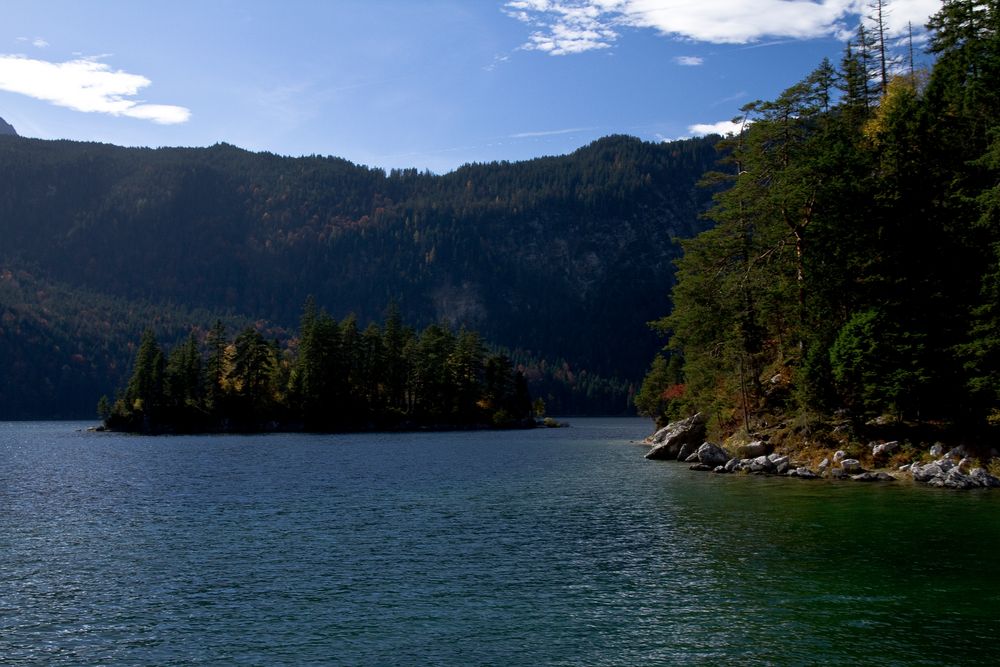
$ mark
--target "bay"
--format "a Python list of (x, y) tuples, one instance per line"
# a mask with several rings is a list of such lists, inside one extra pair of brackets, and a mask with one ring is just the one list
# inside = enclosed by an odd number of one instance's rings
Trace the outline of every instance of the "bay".
[(652, 430), (649, 421), (580, 419), (568, 429), (504, 432), (314, 435), (143, 437), (85, 432), (86, 423), (0, 423), (0, 664), (31, 665), (416, 665), (859, 664), (890, 665), (993, 664), (1000, 662), (999, 493), (712, 475), (671, 463), (646, 461), (636, 441)]

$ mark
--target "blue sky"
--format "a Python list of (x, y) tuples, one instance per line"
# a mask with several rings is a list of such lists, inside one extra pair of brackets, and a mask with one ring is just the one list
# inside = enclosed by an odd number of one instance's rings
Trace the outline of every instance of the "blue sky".
[[(205, 146), (220, 142), (287, 155), (335, 155), (369, 166), (426, 168), (441, 174), (467, 162), (522, 159), (569, 152), (603, 135), (623, 133), (654, 140), (691, 136), (729, 119), (749, 100), (771, 98), (806, 75), (826, 56), (838, 62), (847, 36), (872, 0), (246, 0), (97, 1), (5, 0), (0, 28), (0, 114), (24, 136), (150, 146)], [(889, 0), (888, 24), (898, 35), (910, 21), (919, 30), (941, 0)]]

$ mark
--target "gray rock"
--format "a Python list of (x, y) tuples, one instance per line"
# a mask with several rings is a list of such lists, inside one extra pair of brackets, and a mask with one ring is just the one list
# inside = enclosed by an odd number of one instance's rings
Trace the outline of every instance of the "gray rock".
[(682, 459), (687, 463), (699, 463), (701, 462), (696, 452), (689, 454), (686, 458)]
[(964, 474), (968, 474), (970, 472), (972, 465), (972, 461), (967, 457), (963, 457), (957, 465), (958, 469)]
[(774, 468), (773, 464), (770, 462), (766, 456), (761, 455), (750, 462), (749, 466), (749, 470), (754, 473), (759, 472), (771, 472)]
[(923, 483), (929, 483), (934, 479), (943, 478), (945, 472), (938, 463), (932, 463), (921, 466), (917, 463), (913, 463), (910, 469), (911, 475), (915, 481)]
[(900, 448), (900, 443), (897, 441), (885, 442), (887, 443), (875, 444), (872, 448), (872, 455), (876, 458), (888, 456)]
[(889, 482), (896, 481), (894, 477), (884, 472), (872, 473), (874, 472), (865, 472), (859, 474), (851, 475), (851, 479), (856, 481), (871, 482)]
[(648, 459), (676, 459), (680, 449), (684, 444), (691, 443), (699, 444), (704, 441), (707, 417), (700, 412), (687, 419), (671, 423), (646, 440), (653, 448), (644, 456)]
[(688, 461), (690, 456), (696, 452), (700, 443), (696, 442), (687, 442), (682, 445), (679, 450), (677, 456), (677, 460), (682, 461)]
[(833, 461), (838, 463), (845, 459), (848, 456), (844, 450), (839, 450), (834, 454)]
[(721, 474), (726, 474), (730, 472), (724, 465), (719, 465), (712, 469), (713, 474), (714, 473)]
[(946, 473), (943, 481), (945, 487), (956, 489), (967, 489), (976, 488), (980, 485), (970, 476), (963, 473), (956, 467)]
[(909, 463), (910, 464), (906, 464), (899, 466), (898, 471), (903, 472), (909, 471), (913, 464)]
[(851, 459), (845, 458), (840, 461), (841, 467), (845, 473), (850, 474), (860, 473), (862, 469), (860, 462), (856, 459)]
[(713, 466), (720, 465), (724, 465), (729, 461), (730, 457), (728, 453), (719, 446), (705, 441), (698, 449), (696, 453), (698, 460), (702, 463)]
[(818, 478), (818, 475), (808, 468), (809, 467), (799, 467), (789, 471), (789, 475), (805, 479), (814, 479)]
[(844, 479), (848, 477), (848, 473), (841, 467), (831, 468), (828, 473), (828, 476), (832, 479)]
[(946, 456), (950, 458), (956, 458), (960, 459), (968, 457), (970, 453), (968, 449), (965, 445), (958, 445), (947, 452)]
[(784, 461), (783, 459), (780, 463), (773, 464), (775, 465), (775, 474), (781, 475), (785, 474), (789, 471), (791, 467), (788, 461), (788, 457), (783, 457)]
[(936, 443), (930, 448), (929, 452), (931, 456), (936, 458), (941, 456), (944, 452), (942, 443)]
[(698, 463), (690, 466), (689, 467), (690, 470), (699, 471), (712, 471), (713, 467), (702, 463)]
[(726, 462), (724, 468), (729, 472), (733, 472), (737, 470), (741, 462), (741, 460), (737, 458), (733, 458)]
[(822, 472), (826, 470), (830, 466), (830, 462), (829, 458), (824, 458), (820, 463), (818, 466), (819, 471)]
[(982, 468), (974, 468), (969, 473), (969, 477), (979, 485), (984, 488), (996, 488), (1000, 487), (1000, 479), (990, 474)]
[(756, 458), (765, 455), (768, 449), (767, 444), (762, 441), (757, 440), (752, 442), (739, 445), (736, 450), (737, 455), (742, 458)]

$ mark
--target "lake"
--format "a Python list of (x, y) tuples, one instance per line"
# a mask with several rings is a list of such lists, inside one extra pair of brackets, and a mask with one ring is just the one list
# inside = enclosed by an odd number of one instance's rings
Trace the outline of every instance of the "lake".
[(141, 437), (84, 432), (87, 423), (0, 423), (0, 665), (632, 665), (997, 664), (1000, 660), (1000, 492), (956, 492), (902, 484), (872, 485), (695, 473), (676, 463), (647, 461), (637, 441), (653, 429), (646, 419), (578, 419), (567, 429), (503, 432), (323, 435)]

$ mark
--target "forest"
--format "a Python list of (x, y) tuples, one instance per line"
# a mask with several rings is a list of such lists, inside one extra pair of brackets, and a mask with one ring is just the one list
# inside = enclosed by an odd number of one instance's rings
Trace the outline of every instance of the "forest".
[(571, 154), (516, 163), (471, 164), (441, 176), (414, 170), (383, 171), (332, 157), (282, 157), (221, 144), (206, 148), (125, 148), (109, 145), (0, 136), (0, 384), (0, 419), (89, 417), (98, 396), (112, 393), (128, 379), (137, 340), (150, 327), (167, 347), (183, 342), (192, 325), (204, 334), (218, 318), (233, 332), (254, 324), (270, 339), (290, 340), (307, 295), (339, 320), (354, 312), (362, 328), (380, 319), (388, 303), (396, 304), (403, 320), (420, 329), (436, 323), (455, 333), (463, 327), (480, 332), (493, 351), (505, 353), (528, 379), (533, 394), (544, 399), (552, 414), (622, 414), (634, 410), (631, 398), (660, 342), (645, 324), (659, 315), (673, 279), (678, 238), (690, 237), (711, 224), (698, 216), (710, 205), (711, 192), (694, 186), (716, 160), (715, 137), (657, 144), (623, 136), (606, 137)]
[(483, 427), (506, 428), (535, 426), (534, 413), (544, 413), (544, 403), (531, 400), (525, 377), (505, 355), (488, 353), (478, 333), (463, 329), (456, 334), (434, 323), (418, 333), (403, 324), (397, 309), (391, 307), (383, 325), (372, 323), (362, 330), (353, 314), (338, 322), (308, 299), (299, 329), (285, 346), (266, 338), (255, 326), (247, 326), (230, 340), (220, 320), (202, 337), (193, 332), (166, 354), (151, 329), (143, 332), (129, 381), (113, 402), (102, 396), (97, 407), (106, 429), (146, 433), (294, 431), (341, 431), (428, 428)]
[(760, 433), (777, 424), (799, 425), (801, 437), (810, 437), (810, 426), (836, 416), (857, 429), (872, 423), (916, 424), (981, 439), (1000, 428), (1000, 5), (994, 0), (947, 0), (929, 22), (932, 67), (915, 68), (912, 43), (892, 44), (883, 30), (882, 1), (847, 46), (838, 65), (824, 60), (809, 76), (772, 100), (746, 104), (739, 119), (744, 130), (724, 141), (725, 161), (704, 179), (718, 189), (708, 215), (715, 226), (686, 241), (671, 299), (673, 310), (654, 324), (669, 343), (654, 361), (636, 400), (642, 411), (664, 421), (699, 410), (709, 414), (716, 434)]

